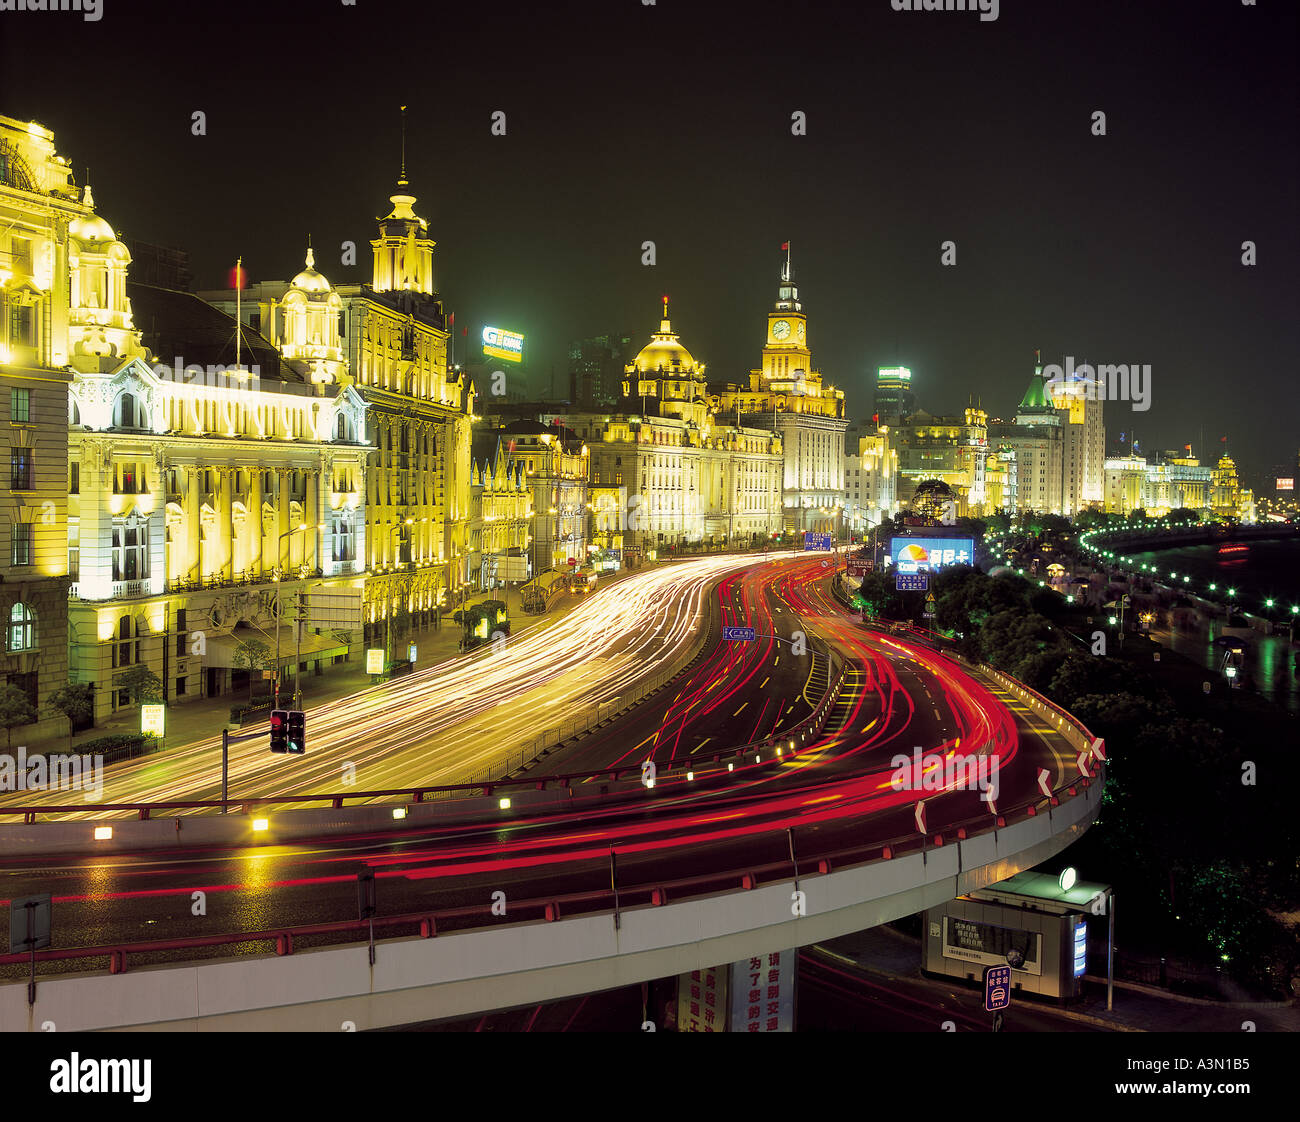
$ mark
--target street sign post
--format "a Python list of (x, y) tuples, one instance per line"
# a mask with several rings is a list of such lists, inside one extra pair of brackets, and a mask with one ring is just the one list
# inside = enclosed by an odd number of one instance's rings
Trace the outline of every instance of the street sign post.
[(833, 547), (833, 537), (832, 533), (814, 532), (809, 531), (804, 534), (805, 542), (804, 547), (805, 551), (831, 551)]
[(722, 628), (722, 638), (727, 641), (753, 641), (756, 637), (756, 632), (753, 627), (741, 626), (726, 626)]
[(30, 955), (30, 971), (28, 987), (28, 1005), (34, 1005), (36, 992), (36, 950), (48, 948), (51, 943), (52, 894), (40, 894), (9, 900), (9, 936), (10, 954), (16, 954), (27, 950)]
[(896, 591), (928, 591), (928, 573), (918, 573), (912, 574), (896, 573)]
[(987, 1012), (995, 1012), (1009, 1007), (1011, 998), (1011, 976), (1012, 968), (1008, 965), (987, 966), (984, 972), (984, 1007)]

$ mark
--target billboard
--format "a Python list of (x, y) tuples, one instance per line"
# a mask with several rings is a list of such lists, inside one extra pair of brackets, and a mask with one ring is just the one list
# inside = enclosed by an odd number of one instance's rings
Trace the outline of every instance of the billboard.
[(522, 362), (524, 335), (492, 326), (485, 326), (482, 333), (483, 351), (485, 355), (516, 363)]
[(1294, 477), (1276, 477), (1276, 491), (1294, 491), (1295, 487), (1295, 481)]
[(898, 573), (923, 573), (935, 571), (947, 565), (973, 564), (974, 540), (969, 538), (941, 538), (897, 537), (890, 539), (890, 556), (892, 564)]

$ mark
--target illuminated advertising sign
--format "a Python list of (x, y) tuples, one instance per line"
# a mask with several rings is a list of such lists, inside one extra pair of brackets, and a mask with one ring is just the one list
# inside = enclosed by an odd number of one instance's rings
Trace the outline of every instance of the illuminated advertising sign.
[(1276, 477), (1276, 490), (1281, 491), (1294, 491), (1295, 487), (1295, 482), (1294, 477)]
[(373, 675), (384, 674), (385, 651), (382, 649), (367, 649), (366, 654), (366, 673)]
[(974, 539), (956, 538), (927, 538), (907, 537), (890, 539), (890, 556), (896, 572), (906, 574), (933, 572), (947, 565), (968, 565), (973, 563)]
[(166, 707), (161, 704), (142, 704), (141, 709), (141, 733), (145, 735), (162, 738), (165, 733), (165, 721)]
[(524, 335), (491, 326), (485, 326), (482, 333), (483, 351), (485, 355), (516, 363), (522, 362)]
[(1087, 962), (1087, 922), (1081, 921), (1075, 925), (1073, 940), (1073, 977), (1082, 977), (1086, 972)]

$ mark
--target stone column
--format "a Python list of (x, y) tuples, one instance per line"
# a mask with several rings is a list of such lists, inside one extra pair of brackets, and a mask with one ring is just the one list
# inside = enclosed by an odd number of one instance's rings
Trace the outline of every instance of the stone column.
[(234, 564), (235, 542), (233, 516), (234, 469), (230, 467), (217, 468), (218, 495), (217, 500), (217, 523), (223, 538), (218, 554), (219, 560), (218, 572), (227, 579), (232, 579), (234, 574)]
[(322, 532), (317, 528), (320, 521), (320, 491), (322, 476), (318, 465), (317, 469), (306, 473), (304, 520), (308, 528), (303, 535), (303, 562), (312, 572), (316, 568), (319, 554), (319, 543)]
[(262, 488), (263, 472), (259, 465), (252, 473), (249, 492), (249, 515), (251, 523), (250, 529), (249, 568), (261, 577), (263, 569), (262, 555), (263, 551)]
[(276, 522), (275, 526), (276, 542), (275, 565), (283, 570), (287, 568), (286, 549), (292, 547), (288, 537), (290, 511), (288, 490), (289, 474), (285, 468), (276, 468)]
[(187, 483), (185, 499), (186, 531), (187, 548), (191, 551), (188, 558), (189, 563), (185, 568), (186, 578), (192, 580), (202, 580), (202, 559), (201, 507), (202, 503), (201, 482), (201, 474), (197, 466), (190, 466), (185, 469)]

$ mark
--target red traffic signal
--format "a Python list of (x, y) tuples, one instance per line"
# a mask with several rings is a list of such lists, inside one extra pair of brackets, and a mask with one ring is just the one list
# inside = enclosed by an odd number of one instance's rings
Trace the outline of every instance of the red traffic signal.
[(273, 710), (270, 719), (270, 748), (272, 752), (284, 753), (289, 751), (288, 742), (288, 724), (289, 712), (284, 710)]

